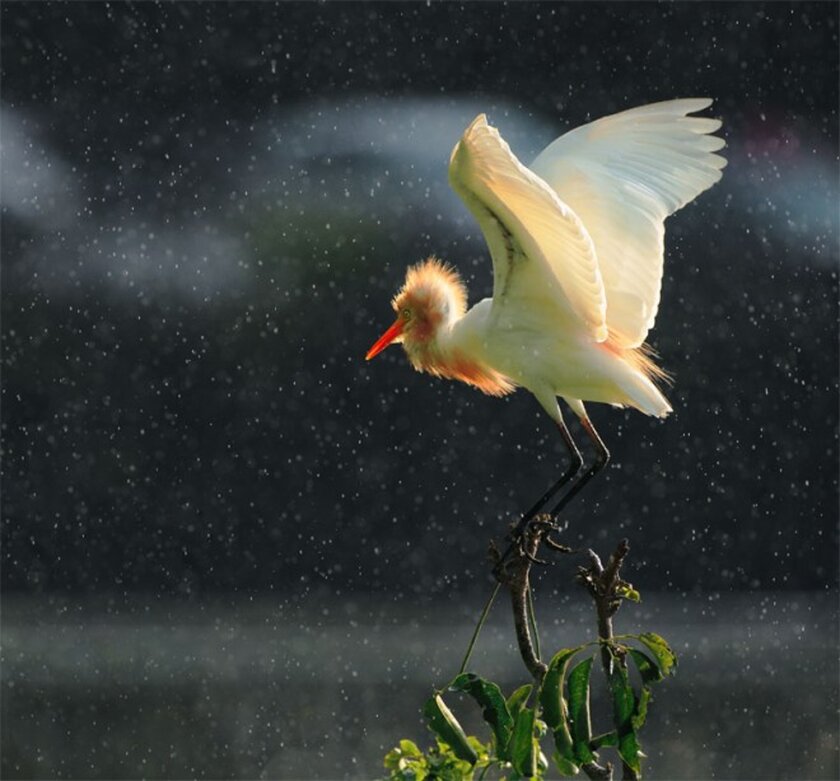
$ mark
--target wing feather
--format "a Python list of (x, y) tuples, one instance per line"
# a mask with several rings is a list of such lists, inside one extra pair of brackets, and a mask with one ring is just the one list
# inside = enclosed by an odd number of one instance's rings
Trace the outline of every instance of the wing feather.
[(582, 221), (592, 239), (596, 251), (607, 303), (606, 324), (620, 346), (628, 348), (640, 346), (655, 320), (660, 296), (664, 250), (664, 220), (719, 180), (726, 160), (715, 153), (725, 145), (722, 139), (710, 135), (722, 126), (718, 119), (688, 116), (711, 105), (711, 99), (696, 98), (667, 101), (643, 106), (609, 116), (570, 131), (549, 145), (532, 164), (533, 171), (549, 184)]
[(605, 293), (592, 240), (575, 212), (561, 201), (554, 190), (520, 163), (495, 128), (490, 127), (482, 113), (471, 123), (454, 149), (450, 160), (449, 175), (451, 185), (477, 219), (490, 249), (494, 268), (493, 316), (497, 320), (505, 314), (513, 315), (507, 322), (515, 322), (519, 314), (539, 312), (540, 327), (574, 327), (587, 333), (598, 342), (607, 338)]

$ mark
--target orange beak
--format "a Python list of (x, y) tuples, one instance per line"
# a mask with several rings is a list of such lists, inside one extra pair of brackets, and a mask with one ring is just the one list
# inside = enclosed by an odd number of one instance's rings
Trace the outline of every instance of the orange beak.
[(398, 319), (395, 323), (390, 326), (385, 332), (373, 345), (368, 351), (366, 355), (366, 360), (370, 360), (382, 351), (401, 335), (403, 330), (404, 324), (402, 320)]

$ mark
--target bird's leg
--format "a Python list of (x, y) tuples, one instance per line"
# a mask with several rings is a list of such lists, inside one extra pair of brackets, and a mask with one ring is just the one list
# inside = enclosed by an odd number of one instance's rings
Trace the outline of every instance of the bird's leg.
[(593, 463), (570, 488), (553, 509), (550, 514), (554, 521), (557, 516), (583, 488), (589, 481), (609, 463), (610, 453), (594, 427), (587, 415), (580, 418), (580, 422), (596, 449), (596, 459)]
[(525, 533), (531, 523), (545, 506), (564, 486), (578, 474), (583, 463), (583, 458), (562, 418), (556, 422), (570, 455), (570, 464), (559, 480), (550, 487), (530, 510), (523, 516), (509, 535), (511, 542), (506, 551), (499, 558), (497, 566), (501, 566), (506, 562), (515, 546), (521, 554), (524, 549), (524, 543)]
[(583, 464), (583, 458), (573, 439), (571, 434), (563, 421), (559, 419), (556, 423), (568, 450), (570, 458), (570, 463), (567, 469), (561, 476), (541, 497), (537, 502), (521, 519), (513, 531), (511, 536), (516, 540), (521, 538), (526, 527), (566, 484), (576, 476)]

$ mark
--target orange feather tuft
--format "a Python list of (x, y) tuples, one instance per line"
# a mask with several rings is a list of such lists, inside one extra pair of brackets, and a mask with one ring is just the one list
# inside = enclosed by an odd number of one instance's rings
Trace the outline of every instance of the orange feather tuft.
[(405, 283), (392, 301), (393, 308), (398, 311), (405, 305), (407, 300), (418, 301), (422, 304), (443, 296), (450, 306), (450, 316), (455, 320), (465, 315), (467, 304), (467, 295), (466, 288), (459, 274), (454, 268), (432, 256), (408, 268)]
[(467, 292), (463, 282), (455, 269), (432, 256), (408, 269), (405, 283), (392, 301), (392, 305), (399, 315), (405, 308), (412, 311), (411, 327), (404, 334), (403, 345), (414, 368), (438, 377), (457, 380), (475, 387), (489, 395), (502, 396), (512, 392), (516, 386), (509, 378), (483, 363), (459, 351), (440, 352), (435, 343), (435, 336), (444, 324), (457, 321), (465, 315), (467, 304)]
[(444, 360), (424, 361), (422, 357), (414, 364), (415, 368), (441, 378), (457, 380), (472, 386), (491, 396), (503, 396), (515, 391), (516, 385), (511, 379), (488, 366), (458, 352)]
[(636, 348), (628, 348), (621, 346), (625, 340), (610, 328), (607, 340), (601, 344), (606, 349), (619, 357), (654, 383), (659, 382), (667, 384), (672, 384), (672, 376), (654, 361), (658, 354), (647, 342)]

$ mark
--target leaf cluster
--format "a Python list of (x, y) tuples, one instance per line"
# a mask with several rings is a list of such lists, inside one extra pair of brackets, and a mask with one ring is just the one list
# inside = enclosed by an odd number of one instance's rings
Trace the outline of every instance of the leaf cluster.
[[(601, 748), (615, 747), (624, 763), (641, 778), (642, 752), (638, 734), (644, 724), (651, 699), (651, 686), (676, 670), (676, 656), (663, 638), (651, 632), (634, 635), (623, 635), (608, 641), (596, 641), (556, 652), (538, 689), (527, 683), (505, 698), (497, 684), (470, 672), (459, 674), (447, 687), (434, 693), (424, 706), (424, 716), (437, 744), (424, 754), (413, 742), (404, 740), (384, 758), (390, 781), (421, 781), (425, 779), (484, 779), (491, 768), (506, 779), (543, 778), (550, 765), (541, 744), (551, 738), (551, 762), (562, 777), (574, 776), (598, 760)], [(601, 645), (605, 647), (611, 659), (607, 674), (609, 693), (612, 701), (614, 730), (593, 735), (590, 707), (591, 672), (595, 653), (585, 654), (586, 650)], [(466, 693), (480, 707), (491, 734), (485, 744), (473, 736), (468, 736), (443, 699), (445, 691)], [(634, 687), (627, 668), (628, 659), (637, 670), (640, 683)]]

